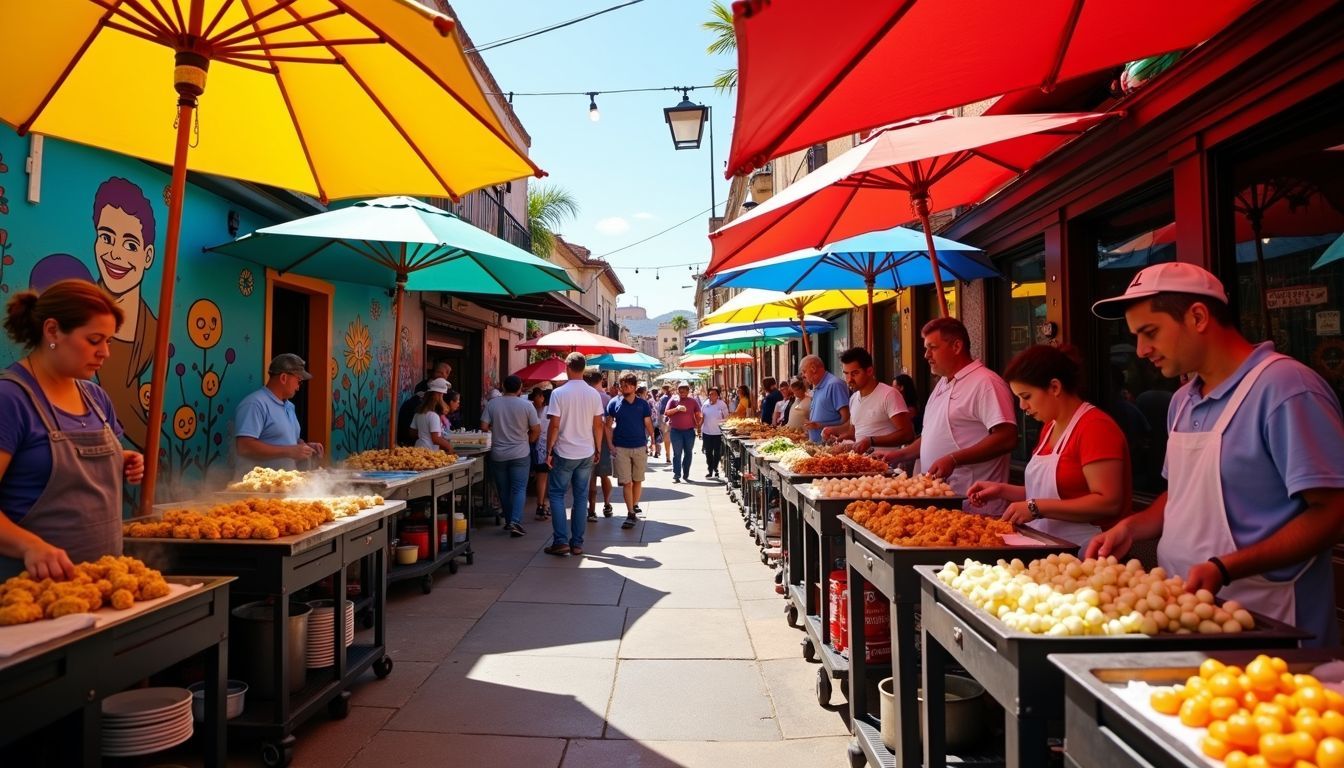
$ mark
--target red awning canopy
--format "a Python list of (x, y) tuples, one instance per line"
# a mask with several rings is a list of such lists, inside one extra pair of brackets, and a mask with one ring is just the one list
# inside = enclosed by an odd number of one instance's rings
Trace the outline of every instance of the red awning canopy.
[(560, 358), (552, 357), (531, 364), (514, 372), (513, 375), (519, 376), (525, 386), (545, 382), (561, 382), (567, 379), (566, 362)]
[(738, 54), (738, 98), (727, 175), (745, 174), (774, 157), (844, 135), (861, 132), (889, 123), (952, 108), (1027, 87), (1052, 88), (1057, 82), (1152, 55), (1187, 48), (1207, 40), (1255, 4), (1256, 0), (1219, 0), (1215, 2), (1173, 2), (1169, 0), (1041, 0), (1028, 3), (1004, 2), (967, 3), (960, 0), (834, 0), (823, 9), (808, 0), (741, 0), (733, 3)]

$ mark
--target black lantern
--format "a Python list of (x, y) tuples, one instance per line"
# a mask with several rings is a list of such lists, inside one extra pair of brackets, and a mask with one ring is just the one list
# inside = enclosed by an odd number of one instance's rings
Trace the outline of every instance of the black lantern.
[(664, 109), (665, 117), (670, 129), (675, 149), (679, 150), (699, 148), (709, 110), (707, 106), (695, 104), (689, 101), (688, 96), (684, 91), (683, 99), (678, 105)]

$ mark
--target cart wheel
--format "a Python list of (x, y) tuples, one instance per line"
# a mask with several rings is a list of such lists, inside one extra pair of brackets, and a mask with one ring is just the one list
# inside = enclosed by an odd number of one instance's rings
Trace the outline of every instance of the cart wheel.
[(378, 679), (385, 679), (390, 674), (394, 667), (392, 657), (384, 656), (373, 663), (372, 667)]
[(351, 695), (349, 691), (342, 691), (334, 698), (329, 701), (327, 706), (328, 712), (331, 718), (337, 720), (345, 719), (348, 715), (350, 710), (350, 704), (349, 702)]
[(361, 621), (363, 628), (370, 629), (374, 627), (375, 623), (375, 618), (372, 610), (366, 610), (362, 612)]
[(465, 556), (465, 560), (466, 564), (470, 565), (474, 564), (474, 552), (468, 552)]
[(796, 629), (800, 627), (799, 620), (799, 616), (797, 606), (791, 601), (786, 604), (785, 609), (786, 623), (791, 627)]
[(769, 565), (769, 557), (763, 549), (760, 555), (760, 559), (763, 565)]
[(804, 659), (809, 662), (818, 662), (818, 658), (815, 645), (810, 637), (806, 637), (801, 641), (802, 649), (802, 654)]
[(450, 574), (455, 574), (458, 572), (459, 566), (455, 558), (449, 561), (448, 565), (448, 569)]
[(851, 742), (847, 748), (847, 755), (851, 768), (864, 768), (867, 764), (867, 759), (862, 749), (857, 743)]
[(784, 576), (783, 567), (775, 569), (774, 580), (775, 584), (782, 584)]
[(263, 742), (261, 749), (261, 755), (264, 764), (270, 768), (283, 768), (291, 764), (293, 757), (293, 750), (296, 739), (292, 735), (278, 742)]
[(433, 586), (433, 574), (427, 574), (421, 578), (420, 583), (423, 594), (430, 594)]
[(818, 704), (823, 708), (829, 709), (831, 705), (830, 701), (833, 688), (829, 672), (823, 667), (819, 667), (817, 671), (816, 692)]

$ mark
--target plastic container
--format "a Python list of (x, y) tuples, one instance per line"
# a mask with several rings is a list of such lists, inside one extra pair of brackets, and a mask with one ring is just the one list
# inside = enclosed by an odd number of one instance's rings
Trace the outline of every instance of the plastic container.
[(419, 547), (414, 543), (409, 545), (399, 545), (396, 549), (396, 562), (401, 565), (413, 565), (419, 558)]
[(399, 537), (403, 546), (414, 545), (418, 547), (418, 559), (427, 559), (430, 555), (430, 542), (428, 526), (404, 526), (401, 530)]
[(437, 519), (437, 530), (440, 549), (447, 549), (449, 538), (449, 521), (446, 516), (439, 516)]
[(453, 541), (455, 545), (464, 542), (467, 537), (468, 524), (464, 513), (453, 513)]

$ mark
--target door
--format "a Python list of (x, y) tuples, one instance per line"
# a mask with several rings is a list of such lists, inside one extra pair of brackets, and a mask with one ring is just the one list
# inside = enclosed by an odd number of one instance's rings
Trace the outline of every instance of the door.
[[(308, 361), (311, 373), (313, 365), (310, 355), (309, 339), (311, 330), (309, 326), (310, 301), (308, 294), (280, 286), (273, 286), (271, 296), (273, 310), (270, 337), (271, 358), (284, 353), (293, 353)], [(301, 387), (292, 400), (299, 423), (306, 426), (309, 409), (310, 387), (305, 385)]]
[(313, 378), (302, 386), (293, 401), (304, 439), (321, 443), (330, 449), (331, 423), (330, 363), (332, 356), (332, 315), (334, 288), (324, 281), (267, 270), (268, 291), (265, 312), (266, 331), (262, 378), (265, 379), (265, 367), (274, 356), (283, 353), (295, 353), (304, 359)]

